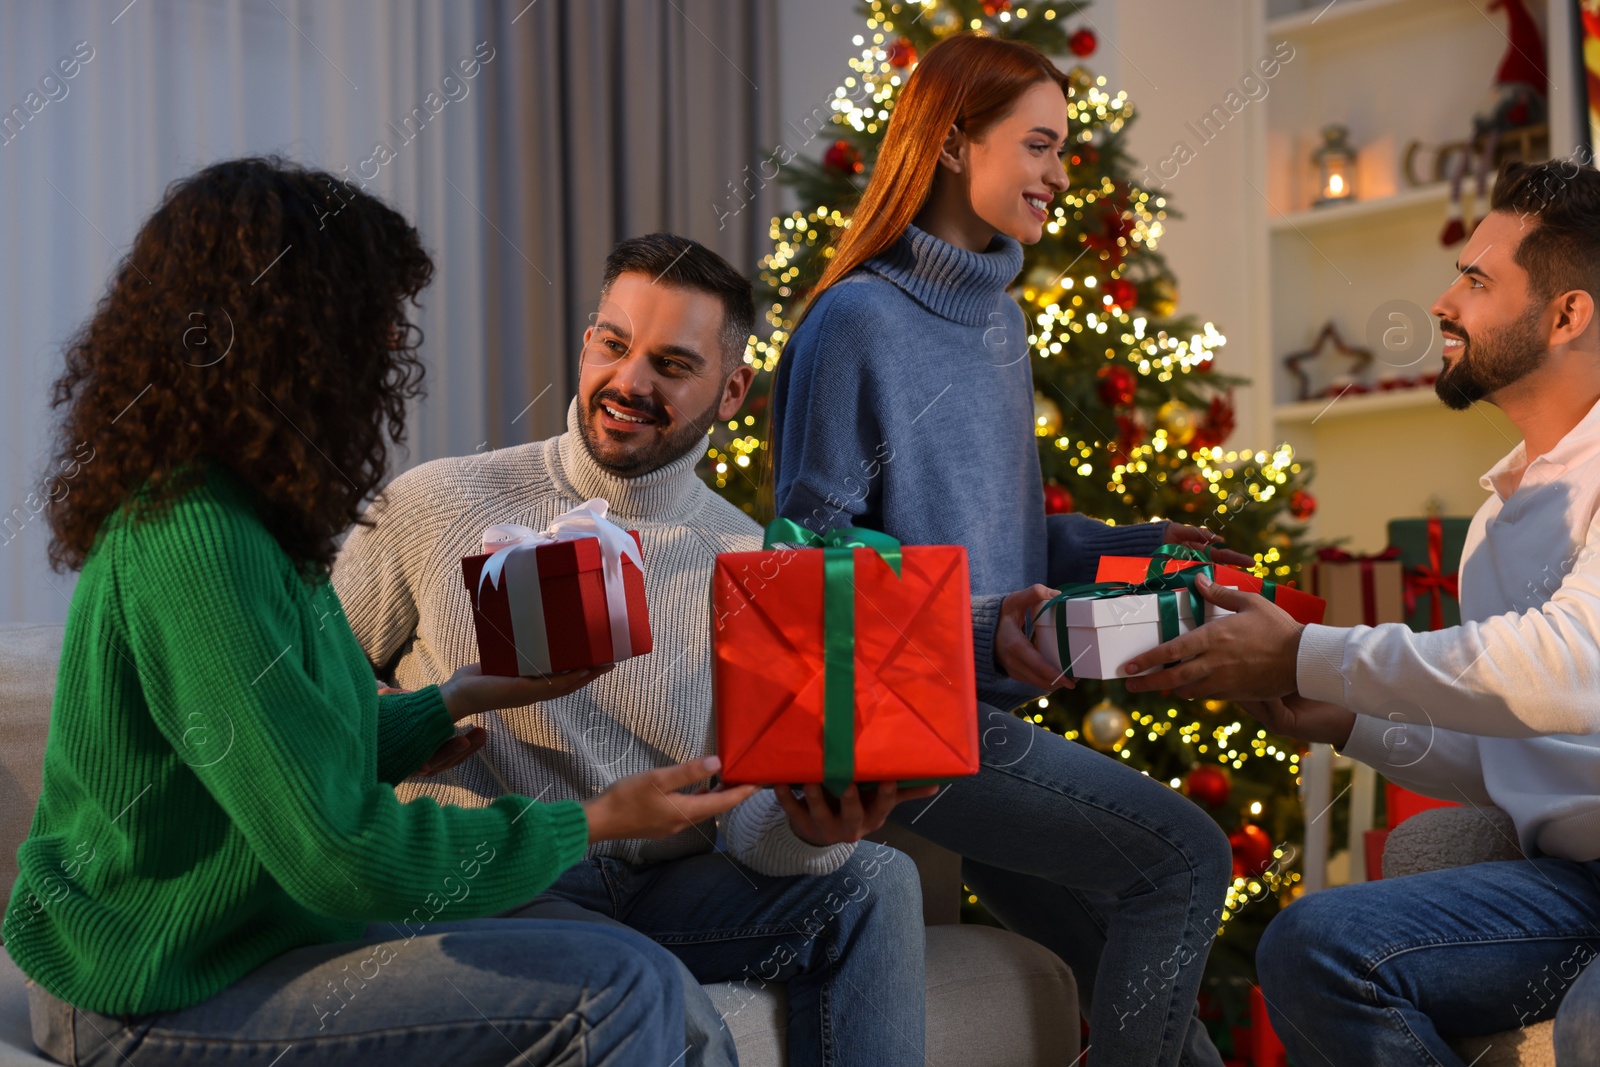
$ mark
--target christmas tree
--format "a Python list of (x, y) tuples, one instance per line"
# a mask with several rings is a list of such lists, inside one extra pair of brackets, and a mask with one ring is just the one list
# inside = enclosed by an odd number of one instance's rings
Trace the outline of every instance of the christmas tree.
[[(1173, 212), (1162, 193), (1139, 187), (1123, 142), (1135, 109), (1082, 65), (1098, 44), (1091, 28), (1073, 22), (1085, 4), (1071, 0), (1021, 5), (1004, 0), (866, 0), (859, 54), (837, 90), (821, 161), (789, 156), (781, 178), (795, 190), (802, 209), (772, 221), (773, 250), (760, 263), (756, 299), (766, 318), (745, 357), (759, 372), (744, 416), (713, 428), (703, 474), (715, 488), (763, 523), (770, 519), (770, 501), (762, 491), (768, 392), (786, 338), (865, 185), (894, 104), (921, 53), (952, 33), (969, 29), (1032, 44), (1071, 70), (1072, 145), (1065, 157), (1071, 188), (1057, 200), (1043, 240), (1029, 248), (1014, 292), (1031, 327), (1036, 429), (1049, 511), (1076, 510), (1116, 524), (1165, 518), (1208, 527), (1257, 560), (1256, 574), (1281, 583), (1294, 582), (1306, 553), (1302, 524), (1316, 504), (1303, 486), (1308, 476), (1285, 443), (1262, 451), (1230, 445), (1233, 378), (1212, 369), (1225, 337), (1210, 323), (1177, 313), (1177, 284), (1155, 247)], [(1298, 742), (1268, 734), (1233, 704), (1129, 694), (1120, 684), (1086, 681), (1017, 710), (1035, 723), (1099, 749), (1186, 793), (1216, 818), (1235, 842), (1235, 878), (1208, 965), (1208, 990), (1238, 1018), (1241, 980), (1253, 978), (1254, 947), (1265, 924), (1294, 892), (1293, 844), (1301, 838)]]

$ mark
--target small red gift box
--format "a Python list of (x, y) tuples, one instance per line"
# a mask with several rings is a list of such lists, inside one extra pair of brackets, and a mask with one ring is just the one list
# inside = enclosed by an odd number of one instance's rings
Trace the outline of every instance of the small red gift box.
[[(1308, 624), (1323, 622), (1326, 604), (1322, 599), (1295, 588), (1267, 581), (1241, 570), (1220, 564), (1213, 564), (1215, 582), (1220, 585), (1233, 586), (1247, 592), (1261, 593), (1299, 622)], [(1096, 575), (1096, 582), (1116, 581), (1141, 582), (1145, 580), (1151, 561), (1148, 557), (1101, 556)], [(1164, 572), (1169, 573), (1199, 565), (1199, 561), (1174, 558), (1166, 560)]]
[[(828, 534), (834, 547), (769, 550), (719, 554), (713, 576), (713, 700), (722, 779), (730, 784), (823, 783), (837, 794), (851, 781), (914, 781), (976, 774), (979, 762), (969, 577), (965, 549), (952, 546), (904, 547), (874, 532), (844, 530)], [(848, 546), (852, 533), (890, 541), (892, 551)], [(792, 532), (775, 540), (820, 542), (815, 536)], [(899, 575), (887, 558), (898, 555)]]
[(599, 517), (609, 529), (602, 535), (560, 529), (563, 520), (579, 512), (575, 508), (543, 534), (527, 531), (528, 538), (496, 552), (469, 556), (462, 560), (463, 577), (472, 602), (483, 673), (502, 676), (537, 676), (610, 663), (651, 652), (652, 640), (642, 572), (635, 561), (641, 551), (637, 531), (623, 531)]

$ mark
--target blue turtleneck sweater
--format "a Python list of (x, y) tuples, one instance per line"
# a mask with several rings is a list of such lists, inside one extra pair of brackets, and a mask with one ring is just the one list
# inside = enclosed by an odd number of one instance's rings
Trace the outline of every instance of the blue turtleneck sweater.
[(1038, 582), (1054, 586), (1092, 580), (1100, 554), (1150, 555), (1164, 538), (1165, 522), (1117, 528), (1078, 514), (1046, 515), (1034, 429), (1029, 333), (1021, 308), (1006, 290), (1023, 265), (1020, 243), (998, 234), (983, 253), (969, 252), (910, 225), (894, 245), (836, 283), (817, 300), (786, 345), (778, 370), (775, 399), (776, 511), (818, 532), (847, 524), (879, 529), (907, 544), (953, 544), (967, 547), (973, 598), (978, 695), (988, 703), (1009, 708), (1040, 693), (1004, 675), (994, 660), (993, 642), (1003, 596)]

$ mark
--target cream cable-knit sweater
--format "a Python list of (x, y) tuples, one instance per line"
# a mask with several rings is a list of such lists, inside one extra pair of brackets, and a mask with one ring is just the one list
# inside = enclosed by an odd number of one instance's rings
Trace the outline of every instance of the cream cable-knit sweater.
[[(429, 461), (395, 478), (366, 515), (376, 526), (356, 526), (336, 561), (332, 580), (351, 627), (373, 665), (407, 690), (439, 682), (480, 657), (459, 560), (481, 550), (481, 533), (495, 523), (520, 523), (540, 530), (558, 515), (592, 496), (607, 499), (613, 521), (640, 534), (654, 651), (634, 658), (574, 694), (550, 702), (485, 714), (469, 721), (488, 730), (487, 746), (476, 756), (435, 778), (404, 781), (397, 789), (403, 800), (427, 795), (442, 803), (481, 807), (507, 791), (544, 801), (590, 798), (624, 776), (706, 755), (712, 748), (709, 585), (716, 553), (759, 549), (762, 531), (748, 517), (714, 493), (694, 474), (697, 448), (657, 471), (633, 479), (615, 475), (596, 464), (578, 433), (576, 400), (568, 409), (568, 433), (548, 440), (472, 456)], [(730, 853), (761, 874), (827, 874), (843, 863), (854, 846), (812, 847), (795, 837), (771, 790), (761, 791), (720, 819)], [(712, 850), (716, 828), (708, 822), (667, 839), (611, 841), (592, 845), (589, 852), (644, 864)]]

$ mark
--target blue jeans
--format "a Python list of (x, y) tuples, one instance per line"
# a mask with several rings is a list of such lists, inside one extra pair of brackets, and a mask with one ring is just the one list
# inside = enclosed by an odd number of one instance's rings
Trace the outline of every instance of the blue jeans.
[(601, 926), (536, 920), (484, 919), (431, 924), (413, 936), (389, 923), (370, 925), (365, 940), (303, 947), (277, 956), (207, 1000), (186, 1009), (133, 1016), (115, 1016), (77, 1010), (30, 981), (30, 1013), (35, 1044), (60, 1063), (87, 1067), (243, 1064), (295, 1067), (373, 1063), (391, 1067), (432, 1067), (436, 1064), (533, 1067), (558, 1063), (565, 1067), (658, 1067), (683, 1060), (685, 1049), (681, 980), (671, 956), (640, 934)]
[(980, 773), (952, 783), (929, 799), (901, 804), (891, 817), (924, 837), (963, 856), (963, 880), (1005, 926), (1048, 947), (1071, 966), (1077, 979), (1083, 1012), (1090, 1020), (1088, 1062), (1126, 1067), (1220, 1067), (1222, 1060), (1195, 1014), (1198, 989), (1232, 871), (1232, 853), (1226, 837), (1213, 820), (1179, 793), (1117, 761), (991, 706), (979, 704)]
[[(1541, 858), (1485, 863), (1324, 890), (1296, 900), (1270, 923), (1257, 950), (1258, 973), (1274, 1027), (1299, 1067), (1356, 1064), (1463, 1066), (1448, 1042), (1457, 1038), (1508, 1031), (1555, 1016), (1568, 990), (1600, 948), (1600, 864)], [(1594, 1025), (1579, 1017), (1565, 1035), (1575, 1046)], [(1586, 1057), (1557, 1060), (1564, 1065), (1600, 1062)], [(1600, 1005), (1584, 996), (1573, 1006)]]
[[(745, 1003), (770, 982), (787, 987), (789, 1067), (843, 1067), (854, 1063), (874, 1067), (921, 1067), (924, 1063), (925, 998), (924, 941), (919, 877), (912, 859), (885, 845), (863, 841), (845, 864), (829, 875), (774, 877), (757, 874), (719, 851), (640, 867), (605, 857), (587, 860), (566, 871), (546, 892), (514, 914), (610, 919), (643, 933), (678, 957), (696, 982), (738, 982)], [(685, 987), (690, 1034), (710, 1034), (698, 1063), (734, 1062), (725, 1024), (697, 984)]]

